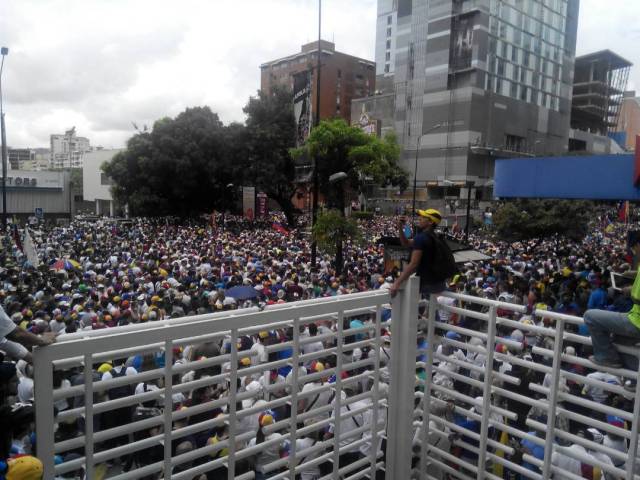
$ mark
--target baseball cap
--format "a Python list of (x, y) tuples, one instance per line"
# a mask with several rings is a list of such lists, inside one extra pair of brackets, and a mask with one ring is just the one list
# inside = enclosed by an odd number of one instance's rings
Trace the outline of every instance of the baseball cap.
[(35, 457), (26, 455), (12, 459), (8, 461), (8, 471), (6, 476), (6, 480), (41, 480), (43, 475), (43, 466), (41, 461)]
[(436, 224), (439, 224), (442, 219), (442, 215), (441, 214), (438, 210), (433, 209), (419, 210), (419, 208), (416, 212), (419, 216), (424, 217), (428, 219), (432, 222)]

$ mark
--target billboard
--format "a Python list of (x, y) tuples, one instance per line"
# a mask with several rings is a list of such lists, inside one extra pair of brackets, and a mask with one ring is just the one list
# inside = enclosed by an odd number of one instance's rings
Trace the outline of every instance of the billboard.
[(311, 83), (309, 70), (294, 75), (294, 88), (293, 93), (294, 113), (296, 124), (296, 145), (301, 146), (306, 140), (310, 131), (312, 117), (311, 94)]
[(474, 27), (474, 21), (473, 17), (466, 17), (459, 20), (453, 24), (451, 36), (451, 53), (450, 62), (452, 67), (456, 69), (461, 69), (470, 68), (472, 63)]
[(267, 194), (263, 192), (259, 192), (257, 195), (257, 218), (266, 218), (268, 215), (268, 198)]
[(249, 220), (253, 221), (255, 218), (255, 187), (251, 186), (242, 186), (243, 210), (243, 217)]

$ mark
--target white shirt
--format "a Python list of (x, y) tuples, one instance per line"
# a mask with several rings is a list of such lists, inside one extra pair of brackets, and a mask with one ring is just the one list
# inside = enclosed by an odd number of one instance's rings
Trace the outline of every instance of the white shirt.
[[(326, 406), (334, 395), (331, 390), (327, 389), (319, 393), (312, 393), (305, 397), (305, 412), (316, 409), (320, 407)], [(304, 385), (301, 392), (303, 394), (322, 386), (322, 382), (311, 382)], [(324, 420), (329, 418), (330, 412), (318, 413), (312, 418), (305, 421), (306, 424), (315, 421)], [(304, 413), (304, 412), (300, 412), (299, 414)]]
[[(360, 408), (364, 406), (368, 406), (371, 407), (362, 413), (363, 426), (367, 426), (367, 430), (361, 435), (364, 442), (359, 449), (361, 454), (366, 457), (370, 455), (372, 447), (372, 438), (371, 429), (374, 419), (374, 411), (373, 404), (371, 399), (366, 399), (355, 403), (350, 406), (353, 409)], [(378, 428), (378, 433), (381, 430), (386, 430), (386, 424), (387, 412), (385, 407), (379, 405), (377, 414)], [(382, 436), (379, 434), (377, 438), (376, 452), (380, 452), (382, 444)]]
[[(604, 436), (603, 445), (614, 450), (617, 450), (627, 456), (628, 451), (625, 440), (624, 438), (613, 438), (608, 434)], [(611, 458), (613, 462), (616, 467), (621, 467), (626, 461), (618, 459)]]
[[(552, 464), (560, 468), (561, 471), (554, 471), (553, 476), (554, 480), (571, 480), (568, 476), (563, 475), (564, 471), (570, 473), (582, 478), (582, 466), (583, 462), (566, 454), (562, 453), (554, 449), (552, 456)], [(595, 461), (597, 460), (592, 456), (589, 453), (585, 448), (577, 444), (572, 444), (568, 449), (584, 456), (589, 457)]]
[[(280, 451), (282, 446), (282, 442), (276, 442), (273, 444), (262, 448), (256, 457), (256, 469), (261, 472), (263, 472), (263, 468), (268, 464), (280, 459)], [(280, 433), (275, 432), (265, 437), (265, 442), (282, 437)], [(249, 447), (256, 446), (256, 438), (252, 438), (249, 443)]]
[[(595, 386), (585, 385), (583, 392), (593, 398), (593, 400), (599, 403), (604, 403), (607, 399), (610, 393), (610, 392), (600, 387)], [(620, 378), (608, 373), (595, 371), (587, 375), (587, 378), (600, 381), (614, 385), (621, 386)]]
[(324, 344), (320, 341), (314, 341), (316, 342), (307, 343), (302, 345), (301, 348), (303, 354), (306, 354), (318, 352), (324, 349)]
[(14, 323), (9, 317), (0, 305), (0, 337), (4, 338), (13, 331), (17, 327)]
[[(305, 437), (300, 439), (296, 439), (296, 448), (297, 464), (306, 463), (318, 457), (323, 452), (321, 451), (306, 454), (301, 457), (298, 453), (313, 446), (316, 442), (312, 439)], [(301, 480), (315, 480), (320, 478), (320, 471), (319, 466), (315, 466), (303, 467), (300, 473)]]
[[(349, 418), (342, 418), (340, 424), (340, 437), (339, 444), (340, 448), (347, 446), (357, 441), (361, 438), (361, 435), (349, 435), (349, 433), (363, 426), (364, 421), (361, 413), (354, 414), (350, 413), (364, 405), (356, 402), (350, 405), (346, 404), (347, 398), (346, 393), (340, 392), (342, 402), (340, 416), (343, 417), (349, 415)], [(335, 418), (336, 399), (331, 403), (334, 407), (331, 413), (331, 419)], [(330, 423), (329, 431), (334, 434), (335, 427), (335, 423)], [(353, 451), (353, 448), (346, 448), (345, 452)]]

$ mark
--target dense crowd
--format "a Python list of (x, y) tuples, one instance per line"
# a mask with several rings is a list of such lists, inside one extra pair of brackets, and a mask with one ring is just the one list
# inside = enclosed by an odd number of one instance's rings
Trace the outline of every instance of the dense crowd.
[[(319, 255), (316, 268), (312, 268), (309, 241), (299, 231), (287, 231), (275, 223), (251, 224), (229, 215), (214, 227), (197, 221), (135, 219), (124, 222), (76, 219), (70, 226), (31, 229), (25, 246), (14, 235), (4, 237), (0, 273), (0, 305), (6, 314), (2, 327), (4, 361), (0, 365), (2, 458), (8, 459), (7, 480), (40, 478), (33, 427), (33, 372), (30, 346), (48, 344), (59, 335), (248, 307), (268, 305), (391, 287), (399, 272), (397, 267), (386, 272), (381, 237), (396, 234), (395, 219), (381, 216), (363, 222), (364, 244), (346, 243), (344, 273), (338, 275), (329, 255)], [(509, 243), (495, 240), (486, 232), (471, 235), (469, 245), (488, 256), (487, 260), (465, 263), (447, 287), (453, 291), (525, 306), (527, 314), (516, 314), (506, 309), (500, 314), (526, 325), (543, 324), (531, 311), (546, 310), (580, 316), (590, 307), (625, 312), (631, 308), (630, 298), (611, 288), (609, 273), (629, 271), (633, 262), (623, 242), (628, 225), (610, 222), (610, 213), (603, 210), (584, 239), (576, 241), (560, 237)], [(293, 339), (291, 328), (247, 335), (238, 340), (240, 378), (238, 391), (252, 394), (235, 408), (253, 412), (240, 417), (236, 436), (246, 434), (238, 448), (268, 445), (236, 466), (236, 472), (255, 470), (258, 479), (274, 475), (264, 467), (286, 455), (293, 447), (277, 438), (282, 434), (266, 427), (291, 416), (291, 405), (260, 411), (260, 401), (277, 399), (290, 392), (291, 373), (286, 367), (244, 376), (241, 369), (287, 358), (291, 350), (268, 348)], [(307, 421), (332, 420), (335, 405), (335, 394), (320, 387), (336, 381), (335, 376), (321, 374), (335, 368), (335, 356), (321, 354), (335, 342), (330, 334), (338, 326), (329, 321), (310, 323), (299, 332), (304, 354), (318, 354), (303, 366), (306, 373), (317, 373), (317, 380), (302, 386), (297, 414), (322, 410)], [(483, 368), (485, 357), (472, 349), (455, 348), (445, 344), (439, 348), (432, 384), (455, 388), (474, 399), (482, 393), (445, 372), (479, 378), (473, 368), (466, 370), (448, 356)], [(197, 364), (230, 351), (229, 340), (193, 345), (172, 352), (174, 364), (195, 365), (173, 381), (177, 385), (230, 371), (229, 362), (202, 368)], [(160, 368), (166, 359), (163, 351), (95, 365), (94, 380), (105, 380)], [(159, 398), (94, 417), (94, 432), (160, 414), (164, 402)], [(171, 448), (176, 455), (224, 442), (230, 431), (222, 420), (213, 427), (181, 438)], [(175, 411), (228, 397), (230, 385), (221, 384), (182, 390), (172, 398)], [(498, 334), (521, 344), (517, 349), (499, 344), (500, 352), (549, 364), (550, 359), (533, 355), (532, 348), (548, 340), (522, 329), (500, 329)], [(165, 449), (159, 445), (101, 465), (95, 476), (161, 461)], [(387, 413), (366, 398), (340, 408), (359, 411), (341, 426), (342, 433), (372, 425), (376, 417), (383, 422)], [(575, 395), (629, 411), (633, 406), (626, 396), (569, 381), (562, 387)], [(520, 395), (540, 396), (529, 384), (548, 385), (548, 377), (502, 360), (494, 365), (496, 371), (527, 380), (514, 388)], [(434, 409), (441, 409), (441, 416), (474, 431), (480, 425), (459, 413), (470, 406), (436, 389)], [(626, 440), (568, 421), (566, 430), (625, 453), (628, 447)], [(526, 419), (534, 418), (545, 424), (545, 413), (508, 399), (495, 399), (495, 404), (517, 414), (514, 427), (526, 431)], [(105, 391), (101, 398), (111, 400), (161, 389), (163, 379), (156, 379)], [(384, 450), (383, 442), (374, 445), (369, 433), (360, 433), (362, 445), (340, 456), (340, 465), (348, 465), (370, 454), (371, 449)], [(608, 373), (590, 372), (580, 365), (565, 365), (568, 370), (633, 390), (633, 381)], [(84, 431), (83, 417), (58, 423), (56, 440), (72, 440)], [(372, 317), (366, 315), (347, 321), (343, 328), (365, 329), (348, 337), (350, 343), (370, 338)], [(175, 429), (226, 415), (225, 407), (215, 407), (174, 422)], [(332, 437), (332, 421), (326, 429), (313, 431), (297, 440), (294, 450), (312, 449), (313, 444)], [(441, 310), (438, 321), (480, 331), (487, 325)], [(521, 460), (524, 452), (541, 459), (540, 447), (524, 441), (516, 445), (513, 461), (532, 470), (539, 468)], [(85, 380), (80, 370), (72, 369), (54, 376), (55, 388), (81, 384)], [(347, 383), (340, 396), (344, 400), (371, 390), (371, 382), (363, 381)], [(620, 427), (621, 418), (572, 406), (576, 411)], [(370, 347), (345, 349), (346, 363), (369, 357)], [(82, 405), (80, 397), (56, 401), (57, 415)], [(317, 479), (329, 466), (324, 462), (301, 473), (302, 479)], [(446, 441), (472, 464), (475, 453), (455, 446), (456, 436), (447, 431)], [(586, 358), (590, 352), (582, 343), (566, 346), (565, 353)], [(194, 478), (227, 478), (224, 465)], [(58, 463), (82, 457), (82, 447), (55, 458)], [(449, 332), (447, 338), (478, 347), (478, 340)], [(96, 446), (98, 450), (122, 445), (132, 440), (126, 436)], [(132, 435), (134, 440), (151, 437), (162, 432), (160, 427)], [(211, 448), (207, 460), (227, 455), (227, 448)], [(378, 354), (383, 367), (391, 354), (386, 342)], [(388, 387), (388, 373), (384, 368), (379, 389), (383, 395)], [(197, 459), (175, 467), (173, 473), (197, 466)], [(62, 478), (82, 478), (82, 471), (71, 471)], [(570, 457), (554, 455), (554, 463), (570, 462)], [(615, 455), (607, 460), (618, 467), (625, 464)], [(500, 471), (505, 478), (518, 478), (518, 472)], [(586, 336), (590, 333), (581, 325), (574, 333)], [(437, 421), (430, 422), (430, 430), (443, 429)], [(452, 298), (440, 297), (442, 304), (454, 305)], [(444, 472), (435, 467), (434, 475), (445, 479)], [(424, 345), (424, 333), (419, 332), (418, 345)], [(416, 424), (416, 450), (421, 427)], [(321, 454), (313, 451), (306, 460)], [(416, 373), (424, 381), (423, 369)]]

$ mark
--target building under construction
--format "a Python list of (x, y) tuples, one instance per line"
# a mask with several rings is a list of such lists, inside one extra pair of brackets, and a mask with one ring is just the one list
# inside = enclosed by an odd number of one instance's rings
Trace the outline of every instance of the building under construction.
[(632, 63), (609, 50), (604, 50), (575, 58), (575, 63), (571, 123), (572, 128), (602, 135), (606, 135), (615, 130), (618, 123), (618, 119)]

